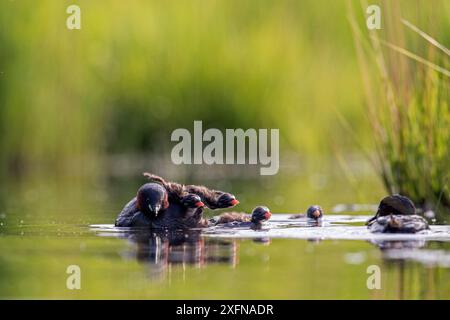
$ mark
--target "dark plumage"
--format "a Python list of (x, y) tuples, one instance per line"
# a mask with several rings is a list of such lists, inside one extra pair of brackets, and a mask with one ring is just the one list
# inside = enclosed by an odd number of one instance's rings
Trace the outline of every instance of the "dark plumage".
[(312, 205), (314, 206), (310, 206), (307, 211), (307, 217), (311, 219), (318, 220), (322, 218), (323, 216), (323, 211), (321, 207), (317, 205)]
[(203, 186), (190, 185), (186, 185), (184, 188), (185, 192), (192, 193), (199, 195), (205, 203), (207, 207), (213, 210), (218, 209), (229, 208), (239, 204), (239, 202), (235, 197), (235, 196), (231, 194), (226, 192), (213, 190)]
[(261, 227), (263, 222), (269, 220), (271, 216), (270, 210), (266, 207), (262, 206), (257, 206), (252, 212), (251, 216), (247, 214), (234, 212), (225, 213), (217, 217), (215, 217), (209, 220), (209, 225), (219, 225), (225, 227), (245, 227), (249, 228), (258, 229)]
[(134, 198), (124, 207), (116, 220), (115, 225), (118, 227), (128, 227), (151, 226), (151, 221), (155, 219), (167, 209), (169, 205), (168, 198), (168, 194), (165, 188), (159, 184), (155, 183), (147, 183), (140, 187), (135, 198)]
[(201, 199), (198, 195), (194, 194), (188, 194), (182, 198), (181, 199), (180, 201), (185, 207), (190, 208), (194, 208), (203, 207), (205, 206)]
[(323, 217), (323, 209), (318, 205), (311, 205), (307, 210), (306, 214), (295, 214), (297, 215), (290, 216), (290, 219), (304, 218), (306, 217), (315, 221), (321, 220)]
[(251, 222), (254, 223), (261, 223), (269, 220), (272, 214), (268, 208), (264, 206), (258, 206), (252, 211)]
[(184, 185), (177, 183), (172, 182), (168, 182), (161, 177), (150, 173), (144, 173), (144, 176), (148, 178), (150, 181), (159, 183), (163, 185), (168, 192), (169, 196), (169, 202), (173, 199), (180, 199), (187, 194), (197, 194), (205, 204), (208, 208), (212, 209), (227, 208), (232, 207), (238, 204), (239, 202), (234, 195), (222, 191), (214, 190), (208, 188), (203, 186), (191, 185)]
[(422, 217), (415, 214), (415, 207), (413, 202), (407, 197), (396, 194), (383, 198), (380, 203), (378, 210), (374, 217), (368, 220), (366, 224), (371, 232), (378, 233), (414, 233), (429, 229), (427, 221)]
[(221, 191), (211, 190), (205, 187), (192, 185), (185, 186), (181, 184), (165, 181), (162, 177), (147, 173), (143, 173), (151, 182), (144, 185), (138, 190), (137, 196), (126, 205), (116, 220), (116, 226), (121, 227), (136, 227), (143, 226), (151, 228), (182, 229), (202, 227), (208, 226), (208, 221), (203, 218), (203, 211), (206, 202), (210, 208), (214, 209), (219, 208), (225, 208), (236, 205), (238, 202), (233, 195)]
[(152, 228), (162, 228), (174, 230), (203, 227), (203, 214), (204, 204), (199, 196), (194, 194), (188, 194), (179, 201), (173, 200), (169, 205), (165, 212), (152, 221)]
[(164, 187), (159, 184), (149, 183), (140, 188), (136, 197), (127, 204), (119, 215), (116, 221), (116, 226), (121, 227), (141, 227), (174, 229), (181, 229), (194, 228), (198, 226), (202, 219), (202, 214), (204, 205), (199, 196), (194, 194), (188, 194), (179, 199), (168, 203), (168, 195)]

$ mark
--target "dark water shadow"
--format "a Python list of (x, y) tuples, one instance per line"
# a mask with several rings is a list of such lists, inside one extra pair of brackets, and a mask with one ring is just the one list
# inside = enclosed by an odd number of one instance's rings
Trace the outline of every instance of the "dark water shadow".
[[(382, 241), (373, 240), (368, 241), (381, 251), (381, 261), (382, 269), (387, 269), (396, 277), (391, 277), (384, 281), (390, 282), (395, 299), (402, 300), (416, 295), (421, 299), (440, 299), (444, 298), (443, 293), (447, 284), (443, 282), (450, 267), (450, 254), (448, 248), (448, 243), (436, 241), (431, 242), (424, 240), (396, 241)], [(417, 291), (417, 281), (415, 284), (415, 280), (419, 279), (421, 289)]]
[[(187, 265), (200, 268), (215, 264), (228, 265), (235, 269), (239, 260), (239, 239), (231, 239), (209, 238), (202, 236), (202, 230), (169, 231), (167, 230), (131, 230), (120, 234), (120, 238), (126, 238), (133, 246), (126, 255), (127, 258), (134, 258), (140, 263), (149, 267), (151, 277), (162, 277), (169, 270), (173, 267), (181, 266), (183, 267)], [(266, 238), (253, 238), (253, 242), (266, 245), (270, 244), (270, 239)]]

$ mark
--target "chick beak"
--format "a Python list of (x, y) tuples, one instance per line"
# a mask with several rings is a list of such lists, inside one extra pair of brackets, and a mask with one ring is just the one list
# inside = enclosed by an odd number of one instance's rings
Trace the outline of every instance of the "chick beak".
[(264, 214), (264, 216), (265, 220), (269, 220), (271, 216), (272, 215), (270, 211), (266, 211)]
[(230, 200), (232, 201), (230, 202), (232, 206), (234, 206), (240, 203), (239, 202), (237, 199), (232, 199), (234, 200)]
[(321, 212), (319, 210), (315, 210), (312, 215), (313, 215), (314, 218), (319, 218), (321, 216)]
[(195, 206), (198, 207), (204, 207), (204, 203), (200, 201), (199, 201), (195, 203)]

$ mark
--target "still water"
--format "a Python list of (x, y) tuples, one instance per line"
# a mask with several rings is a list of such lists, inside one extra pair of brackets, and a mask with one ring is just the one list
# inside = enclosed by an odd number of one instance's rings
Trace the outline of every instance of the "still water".
[[(241, 182), (230, 186), (244, 205), (240, 209), (250, 212), (253, 204), (268, 204), (274, 215), (261, 231), (228, 229), (193, 230), (189, 232), (145, 232), (113, 228), (112, 223), (123, 205), (133, 194), (142, 181), (107, 180), (103, 184), (105, 192), (95, 192), (101, 187), (74, 180), (69, 187), (65, 178), (64, 183), (28, 182), (2, 191), (2, 208), (0, 214), (0, 297), (4, 299), (17, 298), (110, 299), (223, 299), (450, 299), (450, 227), (445, 225), (433, 226), (429, 233), (417, 236), (381, 237), (369, 234), (363, 225), (381, 191), (374, 191), (374, 196), (360, 188), (369, 195), (358, 199), (370, 202), (365, 212), (352, 212), (341, 206), (335, 206), (339, 200), (355, 200), (348, 189), (331, 187), (319, 192), (330, 195), (322, 203), (327, 213), (323, 227), (310, 227), (304, 221), (288, 219), (288, 215), (275, 212), (298, 212), (314, 199), (305, 191), (292, 202), (282, 198), (273, 189), (265, 190), (261, 182)], [(67, 269), (71, 265), (78, 265), (81, 271), (81, 290), (69, 290), (66, 285)], [(381, 273), (381, 289), (368, 289), (367, 280), (370, 275), (366, 272), (370, 265), (379, 266)], [(297, 193), (295, 187), (284, 182), (289, 192)], [(262, 203), (261, 193), (274, 195)], [(369, 183), (366, 190), (376, 190)], [(302, 182), (301, 189), (308, 190)]]

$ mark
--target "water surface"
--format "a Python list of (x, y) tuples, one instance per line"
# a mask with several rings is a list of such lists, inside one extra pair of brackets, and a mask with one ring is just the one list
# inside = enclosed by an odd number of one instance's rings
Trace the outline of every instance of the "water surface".
[[(274, 214), (272, 220), (259, 231), (243, 229), (216, 228), (183, 232), (148, 232), (114, 227), (110, 224), (69, 224), (29, 225), (25, 223), (10, 227), (2, 226), (0, 265), (1, 284), (0, 293), (2, 298), (147, 298), (205, 299), (220, 298), (248, 299), (277, 298), (291, 299), (344, 298), (428, 299), (432, 298), (449, 299), (450, 274), (450, 226), (433, 226), (430, 232), (419, 235), (372, 235), (362, 225), (368, 216), (328, 215), (322, 227), (310, 227), (305, 221), (288, 219), (288, 215)], [(73, 264), (81, 266), (82, 290), (67, 290), (66, 285), (66, 267)], [(382, 286), (380, 290), (369, 290), (366, 286), (368, 265), (377, 265), (381, 268)]]

